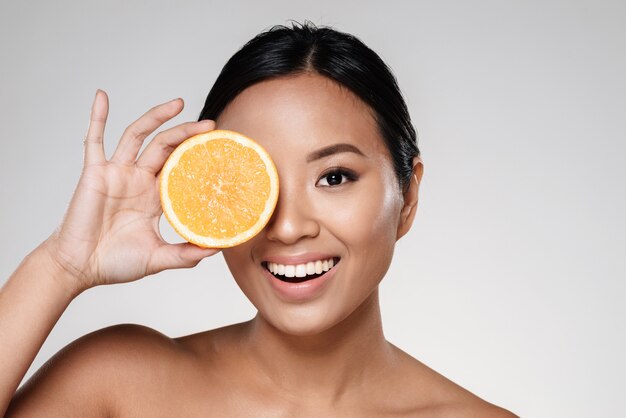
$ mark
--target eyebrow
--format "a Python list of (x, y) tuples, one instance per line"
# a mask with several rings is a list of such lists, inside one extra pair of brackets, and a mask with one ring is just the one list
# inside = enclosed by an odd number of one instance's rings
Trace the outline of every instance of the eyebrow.
[(320, 149), (313, 152), (308, 155), (306, 159), (307, 163), (338, 153), (347, 152), (351, 152), (364, 157), (366, 155), (355, 146), (350, 144), (344, 143), (338, 143)]

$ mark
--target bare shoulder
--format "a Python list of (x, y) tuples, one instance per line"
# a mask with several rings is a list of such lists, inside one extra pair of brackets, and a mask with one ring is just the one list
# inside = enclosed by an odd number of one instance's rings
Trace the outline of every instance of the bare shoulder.
[(117, 405), (119, 394), (129, 386), (145, 383), (155, 371), (155, 365), (172, 363), (159, 361), (165, 358), (179, 355), (180, 349), (174, 340), (148, 327), (130, 324), (124, 324), (101, 329), (86, 335), (67, 345), (41, 367), (16, 393), (7, 412), (7, 416), (76, 416), (109, 416)]
[(421, 416), (449, 418), (517, 418), (515, 414), (505, 409), (490, 403), (457, 384), (396, 347), (394, 347), (397, 351), (399, 358), (397, 369), (402, 371), (396, 373), (398, 386), (402, 388), (402, 395), (407, 406), (405, 412), (407, 416)]
[(518, 416), (505, 409), (483, 401), (481, 402), (470, 402), (455, 404), (440, 405), (429, 410), (428, 416), (444, 418), (519, 418)]

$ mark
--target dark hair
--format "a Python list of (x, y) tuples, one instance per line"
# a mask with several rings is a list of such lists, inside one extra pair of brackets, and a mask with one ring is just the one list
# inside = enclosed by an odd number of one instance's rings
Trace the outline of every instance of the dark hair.
[(400, 187), (404, 189), (410, 184), (413, 157), (420, 155), (415, 131), (405, 102), (392, 72), (377, 54), (354, 36), (328, 27), (318, 27), (306, 20), (304, 24), (293, 23), (291, 27), (279, 25), (261, 33), (248, 42), (228, 60), (209, 93), (199, 119), (216, 119), (231, 101), (246, 88), (258, 82), (272, 78), (308, 72), (318, 73), (331, 79), (350, 90), (373, 109), (376, 121), (391, 155)]

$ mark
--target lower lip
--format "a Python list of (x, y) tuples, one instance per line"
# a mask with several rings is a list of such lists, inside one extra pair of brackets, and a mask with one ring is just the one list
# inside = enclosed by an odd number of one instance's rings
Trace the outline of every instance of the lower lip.
[(325, 284), (334, 276), (337, 265), (319, 277), (302, 282), (296, 283), (284, 282), (277, 278), (265, 268), (263, 268), (265, 274), (273, 288), (278, 294), (281, 299), (290, 302), (303, 302), (315, 298), (322, 292), (325, 287)]

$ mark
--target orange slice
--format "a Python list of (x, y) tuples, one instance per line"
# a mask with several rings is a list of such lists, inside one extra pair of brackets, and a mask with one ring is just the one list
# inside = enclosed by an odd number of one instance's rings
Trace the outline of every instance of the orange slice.
[(164, 214), (176, 232), (189, 242), (207, 248), (223, 248), (235, 246), (249, 240), (263, 229), (271, 217), (277, 202), (279, 186), (277, 170), (268, 153), (256, 142), (240, 133), (224, 130), (214, 130), (188, 138), (172, 152), (161, 170), (160, 191), (161, 202)]

